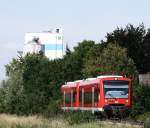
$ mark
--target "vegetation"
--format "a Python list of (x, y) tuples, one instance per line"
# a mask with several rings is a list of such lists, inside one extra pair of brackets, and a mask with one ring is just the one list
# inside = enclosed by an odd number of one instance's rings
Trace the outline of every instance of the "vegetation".
[(145, 112), (150, 112), (150, 86), (141, 85), (137, 84), (137, 85), (133, 87), (133, 109), (132, 116), (137, 116), (135, 115), (143, 114)]
[(125, 76), (129, 77), (135, 80), (136, 79), (137, 81), (138, 74), (136, 70), (136, 68), (132, 59), (131, 59), (127, 56), (127, 52), (125, 48), (121, 48), (116, 44), (110, 44), (102, 50), (97, 51), (92, 49), (85, 61), (86, 62), (83, 69), (84, 74), (86, 74), (86, 76), (97, 76), (99, 74), (112, 74), (116, 75), (121, 74)]
[(135, 117), (135, 121), (136, 120), (140, 122), (144, 122), (144, 128), (150, 128), (150, 112), (147, 112), (140, 115), (138, 115)]
[(46, 114), (47, 112), (53, 114), (51, 113), (56, 114), (58, 109), (58, 106), (60, 106), (61, 95), (60, 92), (60, 86), (66, 82), (66, 81), (70, 81), (83, 78), (82, 69), (85, 57), (90, 48), (96, 44), (92, 41), (82, 41), (84, 42), (78, 44), (78, 46), (74, 48), (75, 52), (72, 52), (68, 49), (66, 56), (63, 59), (49, 60), (41, 53), (37, 54), (28, 54), (24, 57), (20, 56), (17, 58), (13, 59), (10, 63), (6, 65), (6, 75), (8, 76), (8, 80), (4, 81), (3, 80), (2, 86), (0, 89), (0, 96), (1, 94), (0, 101), (0, 112), (2, 112), (21, 115), (27, 114), (40, 114), (38, 113)]
[(107, 41), (102, 41), (107, 44), (111, 43), (115, 43), (119, 44), (119, 46), (127, 49), (128, 56), (135, 62), (136, 66), (137, 69), (139, 73), (143, 73), (150, 72), (150, 52), (149, 47), (150, 49), (150, 42), (149, 44), (150, 38), (150, 29), (146, 30), (143, 24), (141, 24), (137, 27), (134, 27), (134, 26), (130, 24), (125, 27), (126, 28), (121, 28), (117, 27), (113, 32), (107, 33), (106, 40)]
[[(61, 103), (61, 98), (60, 89), (61, 85), (68, 81), (73, 81), (79, 79), (83, 79), (89, 77), (93, 77), (104, 74), (110, 74), (125, 75), (129, 77), (133, 80), (133, 108), (134, 108), (132, 116), (135, 117), (139, 114), (150, 111), (150, 87), (146, 86), (139, 85), (138, 80), (138, 73), (144, 73), (150, 71), (149, 67), (150, 63), (150, 37), (150, 30), (146, 31), (143, 24), (135, 28), (133, 25), (127, 25), (126, 28), (118, 28), (111, 33), (108, 33), (106, 37), (107, 40), (97, 44), (93, 41), (89, 41), (85, 40), (81, 42), (79, 42), (72, 52), (68, 47), (65, 55), (62, 59), (48, 60), (42, 53), (36, 54), (27, 54), (25, 57), (19, 56), (13, 59), (10, 63), (6, 65), (6, 74), (8, 79), (1, 82), (0, 93), (0, 113), (7, 113), (21, 115), (25, 115), (40, 114), (50, 117), (54, 117), (61, 112), (59, 108)], [(76, 117), (80, 114), (74, 115), (72, 116), (65, 116), (72, 125), (72, 120), (78, 124), (78, 121), (83, 122)], [(82, 120), (88, 120), (86, 114), (83, 116), (80, 112)], [(90, 116), (90, 120), (92, 120), (92, 116)]]
[(78, 124), (76, 124), (70, 125), (66, 119), (61, 117), (47, 119), (41, 116), (27, 116), (29, 117), (21, 116), (11, 115), (1, 114), (0, 117), (0, 128), (117, 128), (115, 127), (120, 128), (138, 128), (140, 127), (136, 125), (126, 124), (117, 123), (101, 122), (97, 122), (95, 121)]

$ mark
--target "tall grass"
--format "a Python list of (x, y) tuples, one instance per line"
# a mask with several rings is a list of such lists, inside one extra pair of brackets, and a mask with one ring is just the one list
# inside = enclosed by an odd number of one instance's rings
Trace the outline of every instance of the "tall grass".
[(135, 120), (139, 121), (144, 122), (144, 128), (150, 128), (150, 112), (146, 112), (148, 113), (144, 113), (135, 117)]
[(0, 128), (135, 128), (138, 126), (133, 126), (129, 124), (110, 123), (106, 122), (99, 122), (95, 121), (87, 122), (82, 122), (84, 123), (70, 125), (66, 119), (62, 116), (51, 118), (45, 118), (41, 116), (27, 116), (29, 117), (24, 116), (8, 115), (4, 114), (0, 114)]

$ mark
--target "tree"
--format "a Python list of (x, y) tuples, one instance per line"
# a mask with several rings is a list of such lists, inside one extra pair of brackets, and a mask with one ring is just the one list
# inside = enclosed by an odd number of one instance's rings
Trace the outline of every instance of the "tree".
[(79, 79), (83, 79), (83, 75), (82, 70), (84, 64), (84, 60), (86, 57), (88, 52), (91, 48), (95, 46), (95, 42), (90, 40), (88, 41), (89, 40), (85, 40), (83, 41), (78, 43), (78, 46), (74, 47), (74, 51), (72, 52), (66, 52), (70, 54), (65, 54), (67, 55), (63, 58), (62, 62), (63, 68), (62, 66), (63, 77), (64, 81), (73, 81)]
[(149, 112), (150, 108), (150, 99), (149, 101), (150, 97), (150, 86), (142, 85), (138, 84), (134, 86), (133, 87), (133, 115), (142, 114), (144, 112)]
[(149, 28), (144, 38), (142, 48), (140, 49), (142, 49), (144, 53), (143, 52), (144, 55), (142, 56), (144, 56), (142, 60), (143, 60), (143, 64), (142, 65), (143, 69), (147, 72), (150, 72), (150, 30)]
[[(101, 47), (101, 45), (97, 45), (97, 49), (95, 51), (95, 48), (90, 51), (89, 54), (88, 58), (86, 59), (83, 71), (84, 74), (89, 77), (94, 77), (103, 74), (123, 75), (125, 75), (129, 77), (136, 78), (137, 78), (137, 73), (136, 68), (134, 64), (133, 60), (128, 57), (127, 58), (127, 53), (126, 49), (121, 48), (116, 44), (110, 44), (105, 48)], [(97, 50), (98, 49), (100, 50)]]
[(0, 96), (1, 94), (0, 98), (2, 98), (1, 107), (1, 112), (10, 113), (23, 114), (25, 109), (24, 106), (24, 101), (23, 86), (22, 75), (23, 67), (21, 63), (22, 63), (22, 58), (20, 57), (21, 58), (13, 59), (11, 63), (6, 65), (6, 74), (8, 78), (4, 83), (3, 81), (3, 85), (1, 89)]
[(49, 103), (49, 101), (52, 95), (52, 91), (50, 88), (50, 81), (49, 77), (51, 72), (50, 71), (50, 66), (51, 68), (50, 61), (42, 54), (28, 54), (24, 57), (21, 57), (21, 56), (15, 59), (13, 59), (11, 63), (6, 65), (6, 71), (8, 78), (7, 82), (7, 86), (4, 90), (4, 97), (3, 102), (5, 107), (5, 111), (10, 113), (23, 114), (40, 113), (44, 111)]
[(145, 73), (150, 71), (150, 67), (147, 65), (150, 65), (150, 56), (148, 48), (149, 50), (150, 48), (150, 43), (149, 32), (148, 30), (147, 34), (143, 24), (141, 24), (137, 27), (132, 26), (134, 25), (129, 24), (124, 28), (119, 28), (119, 27), (112, 32), (111, 33), (107, 33), (106, 39), (108, 39), (104, 42), (107, 44), (112, 43), (117, 43), (120, 47), (128, 49), (127, 50), (127, 55), (135, 62), (137, 69), (139, 72), (140, 73)]
[(49, 103), (50, 98), (52, 94), (50, 88), (50, 78), (49, 80), (50, 72), (50, 67), (48, 58), (47, 58), (41, 54), (27, 54), (24, 58), (23, 67), (24, 67), (22, 76), (23, 78), (23, 83), (25, 98), (25, 105), (27, 113), (39, 113), (44, 111)]

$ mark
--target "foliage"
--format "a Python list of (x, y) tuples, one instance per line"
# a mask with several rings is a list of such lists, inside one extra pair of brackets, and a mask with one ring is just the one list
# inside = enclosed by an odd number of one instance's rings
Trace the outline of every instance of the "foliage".
[(14, 58), (10, 64), (6, 65), (6, 71), (8, 78), (7, 82), (7, 86), (4, 88), (2, 88), (3, 94), (2, 92), (3, 98), (4, 96), (3, 102), (1, 102), (5, 109), (2, 112), (4, 111), (9, 113), (24, 114), (38, 113), (43, 111), (47, 106), (48, 105), (51, 94), (49, 87), (49, 60), (41, 54), (29, 54), (26, 56), (15, 59)]
[(150, 128), (150, 112), (143, 112), (145, 113), (141, 113), (140, 115), (135, 116), (135, 120), (141, 122), (145, 123), (144, 124), (144, 128)]
[(133, 116), (136, 116), (137, 114), (141, 114), (145, 112), (149, 112), (150, 110), (150, 86), (141, 85), (137, 84), (138, 85), (133, 86)]
[(94, 121), (95, 119), (95, 117), (91, 112), (87, 111), (81, 111), (83, 112), (79, 111), (74, 112), (72, 111), (68, 111), (64, 113), (65, 118), (71, 126), (73, 124), (78, 124), (88, 122)]
[(106, 43), (106, 44), (113, 43), (111, 42), (119, 44), (119, 46), (120, 46), (127, 49), (127, 53), (130, 58), (133, 59), (136, 65), (136, 67), (139, 73), (145, 73), (150, 71), (150, 50), (149, 52), (150, 46), (150, 30), (146, 31), (144, 26), (145, 25), (141, 24), (137, 27), (132, 26), (134, 25), (129, 24), (124, 28), (119, 28), (119, 27), (112, 32), (111, 33), (107, 33), (106, 39), (108, 40), (106, 41), (102, 41)]
[(16, 60), (18, 59), (13, 59), (11, 63), (7, 65), (6, 66), (6, 70), (8, 78), (8, 80), (4, 82), (2, 86), (0, 96), (1, 94), (0, 99), (2, 98), (1, 103), (0, 101), (1, 107), (1, 112), (10, 113), (23, 114), (24, 112), (24, 99), (23, 88), (22, 77), (21, 73), (22, 75), (22, 70), (21, 61), (17, 61), (20, 59)]
[(90, 49), (95, 46), (95, 42), (94, 41), (90, 41), (84, 40), (83, 42), (79, 42), (78, 45), (79, 46), (74, 47), (74, 51), (72, 52), (70, 52), (67, 54), (66, 55), (62, 61), (63, 63), (63, 67), (62, 71), (63, 73), (63, 77), (64, 81), (71, 81), (81, 79), (83, 79), (83, 75), (82, 71), (85, 59)]
[(62, 110), (60, 108), (61, 104), (61, 100), (51, 100), (49, 103), (49, 104), (44, 112), (43, 111), (43, 116), (50, 118), (53, 118), (61, 114), (62, 114)]
[[(148, 67), (150, 58), (148, 59), (150, 55), (149, 48), (150, 30), (146, 33), (144, 27), (142, 25), (135, 29), (132, 25), (128, 25), (126, 29), (119, 28), (112, 33), (107, 34), (107, 41), (97, 44), (96, 45), (94, 41), (86, 40), (78, 43), (78, 46), (74, 47), (73, 52), (67, 47), (66, 55), (61, 59), (50, 60), (41, 53), (37, 54), (27, 54), (25, 57), (19, 56), (6, 65), (6, 74), (8, 78), (7, 80), (2, 82), (2, 85), (0, 89), (0, 112), (10, 113), (14, 113), (19, 115), (28, 114), (43, 114), (47, 116), (51, 117), (59, 113), (59, 108), (61, 100), (61, 96), (60, 89), (61, 85), (68, 81), (72, 81), (89, 77), (93, 77), (104, 74), (125, 75), (134, 79), (134, 110), (139, 112), (142, 105), (144, 105), (146, 110), (148, 112), (150, 104), (145, 102), (149, 100), (149, 88), (144, 87), (137, 84), (138, 83), (137, 79), (138, 75), (136, 68), (141, 72), (149, 71)], [(69, 113), (65, 117), (71, 125), (74, 121), (77, 123), (84, 121), (90, 120), (92, 116), (87, 113), (75, 113)], [(137, 102), (136, 96), (142, 96), (140, 101)]]
[(45, 57), (43, 55), (39, 55), (33, 54), (34, 55), (29, 55), (25, 56), (23, 64), (24, 66), (23, 74), (22, 75), (23, 79), (23, 83), (25, 98), (25, 104), (24, 104), (26, 108), (26, 112), (29, 113), (37, 113), (41, 112), (45, 109), (49, 102), (51, 94), (49, 78), (49, 60)]
[(93, 50), (93, 48), (90, 53), (89, 51), (89, 56), (87, 58), (85, 62), (85, 65), (83, 71), (86, 76), (90, 76), (94, 77), (102, 74), (110, 74), (123, 75), (121, 74), (128, 76), (128, 77), (137, 78), (137, 73), (136, 68), (134, 64), (133, 60), (128, 57), (127, 56), (126, 49), (121, 48), (116, 44), (110, 44), (105, 48), (100, 47), (102, 46), (97, 46), (99, 47), (97, 51), (97, 48)]
[[(49, 59), (45, 57), (42, 53), (36, 54), (27, 54), (26, 56), (22, 57), (23, 56), (18, 56), (18, 58), (13, 59), (10, 63), (6, 65), (6, 74), (8, 78), (5, 83), (3, 82), (4, 86), (0, 89), (0, 112), (3, 112), (19, 114), (27, 114), (44, 113), (49, 112), (52, 114), (56, 114), (58, 110), (58, 106), (60, 106), (60, 101), (61, 97), (60, 90), (60, 86), (66, 81), (71, 81), (73, 80), (82, 78), (82, 74), (81, 70), (83, 66), (82, 66), (84, 62), (83, 60), (91, 47), (95, 45), (93, 41), (88, 41), (84, 40), (86, 41), (80, 42), (78, 46), (74, 48), (74, 52), (71, 52), (68, 48), (66, 56), (62, 59), (49, 60)], [(52, 112), (51, 110), (56, 110)]]
[(139, 121), (146, 123), (150, 123), (150, 112), (144, 112), (146, 113), (142, 113), (141, 115), (136, 116), (136, 120)]

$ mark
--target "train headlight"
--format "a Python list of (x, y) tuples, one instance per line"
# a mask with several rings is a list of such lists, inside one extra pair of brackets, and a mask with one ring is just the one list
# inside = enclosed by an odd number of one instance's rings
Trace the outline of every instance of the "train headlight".
[(116, 103), (118, 103), (117, 99), (115, 102)]
[(108, 102), (106, 98), (105, 101), (106, 104)]
[(129, 101), (127, 100), (126, 100), (125, 103), (127, 106)]

